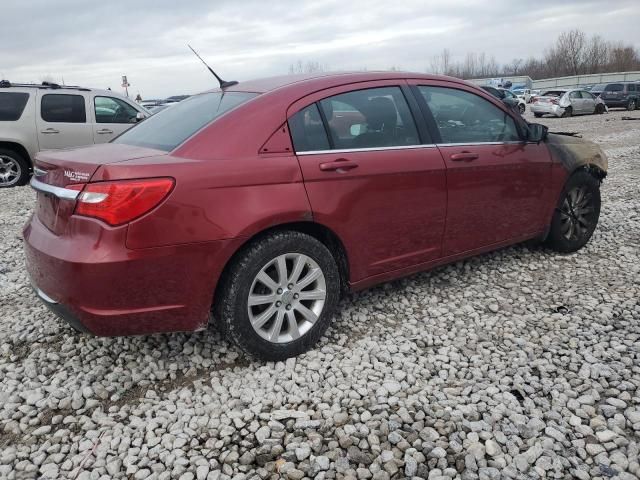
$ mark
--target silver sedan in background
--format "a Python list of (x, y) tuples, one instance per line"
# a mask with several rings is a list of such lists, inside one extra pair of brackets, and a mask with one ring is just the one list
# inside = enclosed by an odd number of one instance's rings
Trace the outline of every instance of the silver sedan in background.
[(587, 114), (604, 113), (608, 109), (603, 101), (586, 90), (580, 89), (551, 89), (543, 92), (540, 96), (536, 96), (533, 100), (531, 106), (531, 110), (537, 118), (547, 114), (553, 115), (557, 117), (569, 117), (575, 114)]

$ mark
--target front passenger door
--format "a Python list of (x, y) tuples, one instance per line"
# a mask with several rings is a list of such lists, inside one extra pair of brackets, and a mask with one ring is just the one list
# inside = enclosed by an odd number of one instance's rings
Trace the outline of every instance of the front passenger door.
[(447, 167), (448, 206), (443, 248), (445, 257), (512, 242), (542, 231), (548, 219), (544, 218), (545, 196), (549, 190), (551, 163), (546, 145), (524, 142), (511, 114), (466, 87), (454, 88), (443, 85), (419, 85), (415, 90), (434, 134)]
[(93, 125), (93, 139), (94, 143), (106, 143), (117, 136), (130, 128), (138, 122), (137, 118), (138, 110), (121, 99), (105, 96), (94, 96), (94, 108), (95, 122)]

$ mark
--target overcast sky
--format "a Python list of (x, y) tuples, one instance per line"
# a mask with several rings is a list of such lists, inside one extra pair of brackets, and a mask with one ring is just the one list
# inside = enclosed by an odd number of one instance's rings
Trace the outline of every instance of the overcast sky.
[(534, 1), (410, 0), (383, 1), (379, 0), (170, 0), (2, 0), (0, 38), (0, 77), (14, 81), (39, 81), (47, 77), (71, 84), (120, 90), (120, 75), (128, 74), (131, 96), (139, 92), (146, 98), (196, 92), (216, 86), (210, 75), (186, 47), (189, 42), (224, 79), (241, 80), (288, 73), (289, 66), (298, 61), (317, 61), (333, 70), (386, 69), (393, 67), (422, 72), (429, 68), (431, 58), (447, 47), (455, 60), (472, 51), (494, 55), (500, 63), (541, 54), (563, 30), (575, 28), (615, 41), (621, 40), (640, 48), (640, 0), (538, 0)]

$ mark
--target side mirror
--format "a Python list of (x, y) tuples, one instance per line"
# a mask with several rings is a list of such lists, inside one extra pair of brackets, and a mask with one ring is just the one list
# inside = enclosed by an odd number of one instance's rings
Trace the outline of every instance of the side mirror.
[(146, 117), (144, 113), (142, 112), (138, 112), (136, 115), (135, 120), (136, 118), (136, 122), (139, 122), (145, 119)]
[(534, 123), (529, 123), (528, 126), (527, 137), (527, 141), (539, 143), (547, 138), (548, 131), (548, 127), (540, 124)]
[(364, 124), (352, 124), (350, 128), (350, 135), (354, 137), (360, 135), (366, 131), (366, 125)]

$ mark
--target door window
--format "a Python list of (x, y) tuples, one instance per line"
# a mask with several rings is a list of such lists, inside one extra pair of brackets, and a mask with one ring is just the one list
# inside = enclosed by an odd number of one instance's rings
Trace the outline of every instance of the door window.
[(633, 84), (629, 84), (628, 87), (628, 91), (631, 92), (635, 92), (636, 90), (636, 86)]
[(574, 91), (570, 93), (569, 98), (572, 99), (578, 99), (582, 98), (580, 92), (576, 91)]
[(294, 146), (296, 152), (321, 151), (330, 149), (329, 141), (317, 105), (314, 103), (292, 116), (289, 121), (289, 126)]
[(21, 117), (29, 97), (29, 93), (11, 92), (2, 92), (0, 95), (0, 121), (17, 121)]
[(581, 91), (580, 93), (583, 99), (587, 99), (592, 100), (595, 98), (592, 94), (586, 91)]
[(98, 123), (135, 123), (137, 120), (137, 110), (126, 102), (117, 98), (96, 96), (94, 100), (94, 106), (96, 121)]
[(420, 141), (416, 126), (405, 98), (399, 87), (382, 87), (349, 92), (324, 99), (319, 102), (327, 124), (332, 145), (336, 149), (349, 149), (372, 148), (418, 145)]
[(58, 94), (47, 94), (42, 96), (41, 103), (41, 116), (44, 121), (49, 122), (76, 123), (86, 123), (85, 98), (80, 95)]
[(452, 88), (419, 86), (419, 90), (432, 114), (441, 137), (441, 142), (445, 144), (462, 143), (512, 142), (521, 140), (515, 123), (511, 116), (485, 99), (469, 92)]

